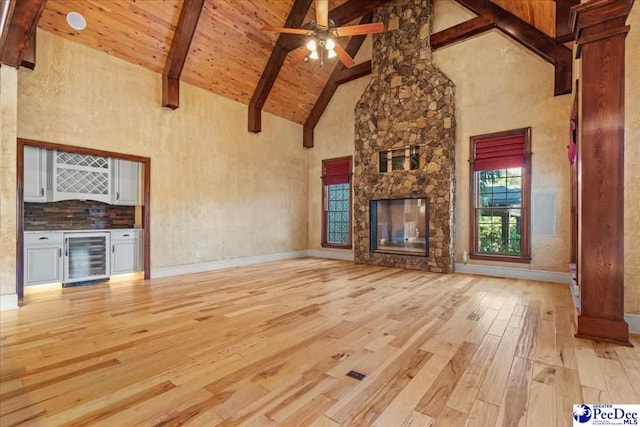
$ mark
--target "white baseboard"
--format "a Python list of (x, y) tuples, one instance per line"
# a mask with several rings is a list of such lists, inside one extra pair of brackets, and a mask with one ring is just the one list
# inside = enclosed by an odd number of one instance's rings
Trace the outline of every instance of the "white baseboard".
[(580, 299), (579, 290), (572, 278), (569, 286), (570, 288), (572, 298), (574, 305), (575, 308), (579, 310), (581, 306)]
[(640, 315), (636, 314), (626, 313), (625, 316), (624, 316), (629, 328), (629, 332), (635, 334), (640, 334)]
[(0, 298), (0, 311), (11, 310), (20, 308), (19, 307), (17, 294), (10, 294), (6, 295), (1, 295)]
[(223, 260), (174, 266), (154, 268), (151, 269), (151, 277), (156, 278), (197, 273), (227, 268), (289, 259), (302, 258), (308, 256), (306, 250), (301, 251), (297, 251), (263, 255)]
[(469, 264), (455, 263), (455, 272), (462, 273), (501, 277), (550, 282), (568, 284), (571, 282), (571, 276), (569, 272), (565, 273), (539, 270), (534, 270), (519, 268), (495, 266), (476, 264)]
[(353, 251), (346, 251), (341, 252), (325, 250), (307, 250), (307, 256), (312, 257), (321, 258), (342, 260), (349, 261), (354, 261), (354, 256)]

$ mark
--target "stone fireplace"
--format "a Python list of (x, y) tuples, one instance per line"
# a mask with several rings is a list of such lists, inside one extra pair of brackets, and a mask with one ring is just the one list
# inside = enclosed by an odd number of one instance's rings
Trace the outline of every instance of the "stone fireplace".
[[(354, 249), (356, 262), (439, 272), (452, 272), (454, 267), (453, 241), (455, 124), (454, 119), (454, 83), (432, 63), (429, 41), (431, 24), (432, 0), (394, 0), (381, 7), (377, 20), (385, 23), (388, 32), (374, 36), (372, 59), (372, 79), (356, 106), (354, 169)], [(428, 239), (426, 255), (383, 253), (372, 251), (371, 202), (384, 199), (426, 199), (428, 230), (423, 230), (424, 237)]]

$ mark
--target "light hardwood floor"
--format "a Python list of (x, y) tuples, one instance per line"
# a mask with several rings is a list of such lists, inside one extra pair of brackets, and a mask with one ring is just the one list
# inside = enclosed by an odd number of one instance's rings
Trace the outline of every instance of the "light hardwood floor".
[[(568, 288), (563, 285), (455, 274), (445, 275), (359, 265), (341, 261), (302, 259), (145, 282), (130, 281), (66, 290), (28, 291), (22, 310), (1, 313), (0, 426), (21, 425), (63, 426), (96, 425), (121, 426), (225, 425), (284, 426), (300, 425), (453, 426), (463, 425), (542, 426), (571, 426), (572, 403), (636, 403), (640, 401), (640, 338), (633, 337), (634, 349), (574, 338), (574, 317)], [(362, 382), (344, 375), (352, 369), (368, 375)]]

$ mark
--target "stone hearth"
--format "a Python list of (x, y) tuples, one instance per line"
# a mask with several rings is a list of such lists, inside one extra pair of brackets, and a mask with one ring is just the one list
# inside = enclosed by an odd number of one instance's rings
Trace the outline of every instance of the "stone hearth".
[[(452, 272), (454, 267), (453, 243), (455, 122), (454, 117), (454, 83), (433, 64), (429, 42), (431, 24), (432, 0), (395, 0), (382, 7), (376, 19), (385, 23), (388, 32), (374, 36), (372, 59), (373, 66), (372, 79), (355, 108), (354, 199), (354, 249), (356, 262), (439, 272)], [(411, 198), (428, 197), (429, 245), (428, 257), (382, 254), (370, 252), (369, 230), (370, 220), (369, 204), (372, 199)], [(416, 170), (398, 171), (380, 173), (378, 168), (380, 151), (403, 147), (420, 144), (420, 167)]]

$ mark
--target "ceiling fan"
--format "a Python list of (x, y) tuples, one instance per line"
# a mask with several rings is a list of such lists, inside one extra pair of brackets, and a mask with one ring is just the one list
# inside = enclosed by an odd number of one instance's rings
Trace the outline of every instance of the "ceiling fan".
[(355, 63), (353, 59), (345, 49), (333, 39), (340, 37), (359, 35), (372, 34), (384, 32), (384, 25), (380, 23), (363, 24), (350, 26), (336, 27), (333, 21), (329, 19), (329, 0), (315, 0), (315, 5), (316, 19), (311, 21), (307, 28), (298, 28), (272, 27), (266, 26), (261, 29), (264, 31), (272, 31), (282, 33), (305, 35), (310, 37), (306, 44), (298, 49), (292, 57), (291, 63), (295, 64), (301, 61), (320, 60), (320, 65), (323, 64), (325, 53), (327, 58), (333, 58), (337, 56), (340, 61), (347, 67), (352, 67)]

